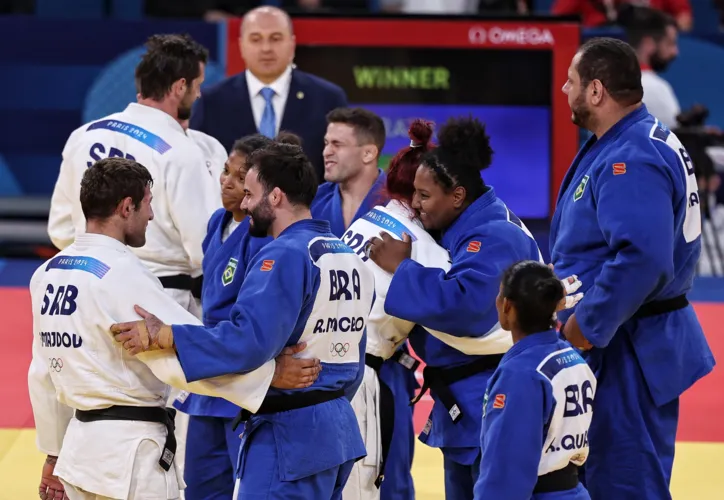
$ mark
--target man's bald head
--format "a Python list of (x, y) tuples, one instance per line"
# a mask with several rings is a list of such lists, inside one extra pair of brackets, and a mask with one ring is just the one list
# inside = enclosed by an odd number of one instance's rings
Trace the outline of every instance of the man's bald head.
[(275, 7), (265, 6), (251, 10), (245, 15), (241, 25), (240, 40), (241, 55), (248, 70), (260, 80), (266, 84), (271, 83), (279, 77), (292, 62), (294, 57), (295, 43), (292, 27), (292, 21), (286, 12)]
[(271, 6), (261, 6), (247, 12), (243, 18), (240, 29), (240, 37), (244, 36), (245, 31), (252, 30), (260, 24), (271, 24), (286, 25), (289, 35), (293, 37), (293, 24), (291, 18), (284, 10)]

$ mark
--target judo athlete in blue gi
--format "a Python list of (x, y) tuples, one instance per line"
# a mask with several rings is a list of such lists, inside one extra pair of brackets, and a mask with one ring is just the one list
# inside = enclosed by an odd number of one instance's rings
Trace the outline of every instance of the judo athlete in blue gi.
[(114, 326), (116, 337), (132, 354), (146, 349), (175, 348), (181, 365), (188, 380), (204, 379), (227, 373), (244, 373), (278, 354), (285, 347), (306, 341), (307, 348), (296, 356), (322, 361), (322, 370), (314, 384), (303, 389), (283, 391), (271, 390), (255, 415), (242, 412), (238, 418), (245, 422), (238, 467), (238, 499), (339, 499), (353, 463), (366, 454), (350, 401), (360, 382), (363, 371), (366, 321), (373, 301), (374, 285), (372, 274), (350, 248), (332, 235), (327, 222), (311, 220), (309, 208), (317, 188), (313, 167), (298, 146), (276, 144), (251, 155), (251, 166), (245, 181), (246, 196), (242, 205), (250, 214), (251, 235), (275, 237), (250, 262), (235, 305), (231, 309), (230, 320), (222, 321), (212, 328), (183, 325), (168, 326), (139, 308), (146, 320)]
[[(383, 120), (373, 112), (359, 108), (338, 108), (327, 114), (328, 128), (325, 136), (324, 161), (325, 183), (321, 184), (311, 208), (312, 216), (316, 219), (329, 221), (333, 233), (348, 243), (344, 236), (350, 225), (377, 205), (384, 205), (388, 200), (385, 193), (386, 175), (378, 166), (379, 156), (385, 144), (385, 130)], [(414, 500), (414, 486), (411, 471), (414, 449), (413, 410), (409, 403), (418, 387), (414, 372), (420, 362), (411, 357), (404, 342), (393, 356), (382, 363), (379, 378), (392, 391), (395, 403), (394, 437), (391, 442), (384, 470), (385, 479), (380, 488), (380, 500)], [(354, 500), (350, 492), (346, 492), (344, 497)]]
[(482, 454), (480, 475), (475, 485), (475, 499), (526, 500), (586, 500), (590, 497), (578, 478), (578, 467), (584, 463), (588, 454), (588, 431), (593, 413), (596, 380), (590, 368), (576, 350), (557, 334), (555, 314), (565, 295), (564, 288), (551, 269), (537, 261), (523, 261), (512, 266), (504, 273), (496, 305), (501, 326), (511, 332), (514, 345), (504, 356), (488, 384), (484, 402), (481, 441)]
[[(438, 132), (438, 147), (425, 154), (415, 176), (413, 205), (427, 231), (442, 231), (441, 245), (449, 251), (453, 263), (449, 271), (424, 267), (410, 259), (410, 240), (398, 241), (386, 235), (370, 240), (369, 257), (383, 269), (393, 274), (385, 304), (386, 314), (458, 337), (487, 337), (499, 330), (495, 301), (503, 271), (516, 261), (541, 259), (536, 242), (520, 220), (498, 199), (492, 186), (485, 185), (479, 172), (491, 164), (492, 151), (484, 127), (478, 120), (462, 118), (449, 120)], [(431, 416), (419, 439), (430, 446), (440, 448), (444, 456), (446, 498), (450, 500), (473, 499), (473, 485), (479, 473), (482, 406), (486, 384), (512, 340), (503, 345), (496, 343), (485, 355), (468, 355), (432, 336), (417, 326), (409, 336), (412, 347), (427, 365), (424, 372), (425, 381), (420, 396), (430, 387), (434, 403)]]
[[(220, 322), (229, 319), (231, 310), (236, 301), (249, 262), (263, 246), (273, 240), (269, 237), (254, 237), (249, 234), (249, 218), (240, 205), (244, 197), (244, 183), (247, 171), (247, 159), (255, 151), (272, 144), (272, 140), (258, 133), (236, 141), (220, 176), (222, 208), (215, 212), (209, 221), (207, 235), (203, 242), (203, 272), (205, 277), (202, 290), (203, 322), (206, 327), (214, 327)], [(234, 489), (234, 473), (240, 446), (239, 432), (233, 430), (233, 422), (241, 408), (224, 399), (181, 392), (174, 403), (174, 407), (190, 416), (188, 425), (186, 463), (184, 474), (186, 500), (231, 500)], [(291, 360), (292, 356), (284, 356), (281, 360)], [(311, 373), (319, 368), (309, 368)]]
[(571, 315), (569, 310), (559, 314), (565, 336), (574, 346), (588, 350), (586, 358), (598, 379), (595, 413), (589, 433), (590, 455), (584, 469), (586, 486), (593, 499), (670, 499), (669, 487), (674, 455), (680, 394), (712, 370), (715, 363), (692, 305), (687, 300), (700, 253), (701, 221), (697, 183), (690, 157), (676, 136), (652, 116), (641, 102), (643, 94), (639, 64), (632, 48), (618, 39), (593, 39), (582, 46), (572, 61), (563, 90), (568, 96), (573, 122), (593, 133), (573, 162), (561, 186), (550, 232), (552, 261), (558, 275), (577, 274), (583, 283), (584, 296)]

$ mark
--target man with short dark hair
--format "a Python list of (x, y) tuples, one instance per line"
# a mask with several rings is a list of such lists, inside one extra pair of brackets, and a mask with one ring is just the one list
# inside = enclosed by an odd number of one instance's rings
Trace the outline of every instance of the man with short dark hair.
[(133, 159), (147, 166), (154, 180), (153, 194), (156, 200), (156, 217), (149, 225), (146, 245), (133, 250), (180, 304), (198, 316), (201, 309), (191, 293), (193, 282), (192, 277), (200, 274), (202, 255), (201, 245), (210, 215), (221, 205), (216, 179), (212, 178), (206, 165), (209, 160), (195, 142), (187, 136), (180, 122), (189, 119), (193, 102), (199, 97), (207, 59), (207, 50), (186, 35), (156, 35), (149, 38), (147, 45), (148, 50), (136, 68), (136, 83), (139, 95), (138, 103), (130, 103), (124, 111), (84, 125), (72, 133), (65, 146), (59, 176), (52, 196), (48, 227), (49, 235), (60, 250), (71, 244), (76, 236), (85, 230), (85, 222), (79, 202), (80, 180), (88, 167), (102, 158), (115, 157)]
[(352, 250), (332, 234), (328, 222), (312, 220), (309, 208), (318, 187), (312, 165), (298, 146), (275, 144), (252, 154), (245, 182), (245, 196), (242, 206), (250, 215), (249, 233), (274, 238), (251, 260), (229, 319), (211, 328), (180, 324), (170, 325), (142, 310), (144, 321), (114, 325), (111, 330), (123, 347), (133, 354), (154, 349), (175, 349), (187, 380), (194, 380), (254, 370), (279, 354), (283, 348), (301, 341), (309, 345), (300, 357), (318, 357), (324, 365), (320, 376), (312, 386), (294, 391), (281, 391), (269, 394), (255, 416), (243, 411), (237, 419), (245, 422), (237, 481), (240, 500), (256, 498), (281, 499), (295, 498), (339, 499), (354, 462), (365, 455), (365, 448), (350, 401), (361, 381), (366, 340), (365, 329), (374, 294), (374, 279), (371, 272)]
[(671, 85), (658, 74), (665, 71), (669, 65), (678, 55), (678, 47), (677, 42), (678, 32), (676, 22), (672, 17), (659, 10), (642, 7), (632, 8), (626, 27), (626, 31), (628, 42), (635, 50), (641, 67), (642, 85), (644, 92), (643, 101), (650, 113), (670, 129), (674, 129), (678, 127), (677, 117), (681, 111), (679, 103)]
[(122, 351), (108, 333), (111, 325), (134, 314), (134, 302), (154, 310), (164, 321), (202, 324), (164, 291), (160, 283), (129, 249), (145, 245), (147, 224), (154, 218), (151, 188), (153, 182), (149, 170), (131, 159), (107, 158), (93, 164), (82, 176), (79, 197), (87, 228), (72, 244), (37, 269), (30, 282), (33, 317), (33, 357), (28, 376), (29, 391), (36, 424), (38, 449), (48, 455), (43, 470), (39, 494), (41, 500), (65, 497), (74, 500), (105, 500), (127, 498), (178, 499), (183, 483), (175, 465), (174, 410), (165, 408), (170, 385), (191, 392), (224, 398), (251, 411), (257, 411), (271, 384), (281, 389), (290, 389), (317, 376), (316, 360), (298, 360), (286, 354), (277, 361), (263, 362), (251, 372), (188, 383), (174, 351), (158, 351), (133, 357)]
[[(574, 310), (558, 312), (566, 339), (583, 350), (598, 379), (595, 408), (588, 436), (572, 439), (571, 444), (590, 442), (590, 453), (585, 466), (585, 484), (593, 500), (656, 498), (668, 499), (678, 419), (679, 397), (689, 387), (712, 370), (715, 362), (693, 308), (687, 300), (701, 248), (701, 219), (696, 179), (689, 155), (673, 133), (653, 117), (642, 103), (641, 71), (634, 49), (620, 40), (606, 38), (587, 41), (572, 60), (563, 92), (567, 94), (573, 121), (593, 134), (583, 147), (563, 180), (551, 228), (551, 259), (559, 276), (578, 275), (584, 295)], [(578, 414), (593, 410), (584, 393), (573, 387), (565, 410)]]
[(352, 222), (369, 211), (379, 200), (380, 191), (385, 186), (386, 175), (378, 166), (379, 157), (385, 143), (385, 128), (382, 119), (373, 112), (360, 108), (338, 108), (327, 114), (327, 131), (324, 138), (324, 177), (325, 183), (320, 186), (311, 208), (313, 217), (329, 221), (333, 233), (340, 238)]

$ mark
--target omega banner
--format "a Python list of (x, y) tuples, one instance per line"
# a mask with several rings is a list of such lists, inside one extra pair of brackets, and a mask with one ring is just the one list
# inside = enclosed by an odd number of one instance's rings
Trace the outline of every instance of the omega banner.
[[(351, 105), (362, 106), (379, 114), (386, 123), (387, 142), (383, 152), (383, 167), (390, 155), (409, 142), (406, 129), (414, 118), (425, 118), (441, 125), (448, 117), (473, 114), (485, 123), (495, 152), (493, 166), (484, 172), (485, 179), (520, 217), (526, 219), (544, 219), (550, 215), (562, 179), (577, 150), (579, 133), (571, 121), (566, 96), (560, 91), (567, 78), (567, 68), (579, 44), (579, 27), (576, 23), (551, 21), (504, 22), (407, 18), (294, 18), (297, 47), (295, 62), (298, 68), (330, 80), (345, 89)], [(228, 23), (227, 72), (234, 75), (244, 69), (238, 50), (239, 19)]]

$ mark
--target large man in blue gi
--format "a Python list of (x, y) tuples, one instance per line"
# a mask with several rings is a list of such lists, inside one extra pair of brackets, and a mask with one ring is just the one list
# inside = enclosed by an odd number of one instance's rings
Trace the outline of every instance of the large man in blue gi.
[(338, 499), (354, 462), (366, 454), (354, 413), (349, 402), (362, 379), (365, 343), (365, 326), (373, 298), (373, 275), (355, 253), (331, 233), (328, 222), (312, 220), (309, 209), (317, 188), (313, 167), (297, 145), (277, 144), (252, 154), (242, 205), (250, 214), (250, 232), (275, 238), (251, 260), (229, 321), (222, 321), (212, 328), (184, 325), (165, 325), (152, 315), (137, 307), (144, 320), (113, 326), (116, 338), (132, 354), (146, 350), (175, 348), (187, 380), (204, 379), (227, 373), (242, 373), (252, 370), (290, 345), (305, 342), (308, 347), (299, 355), (321, 359), (322, 371), (312, 386), (302, 389), (270, 392), (256, 415), (241, 414), (241, 420), (246, 420), (237, 475), (240, 481), (238, 499), (284, 499), (293, 498)]
[[(352, 234), (346, 232), (352, 223), (365, 215), (377, 205), (386, 204), (388, 200), (385, 192), (386, 178), (385, 172), (378, 167), (379, 157), (385, 143), (386, 136), (384, 123), (380, 117), (371, 111), (360, 108), (338, 108), (327, 114), (328, 125), (324, 140), (324, 178), (326, 182), (320, 186), (311, 208), (313, 218), (329, 221), (333, 233), (349, 244)], [(383, 448), (389, 446), (389, 452), (384, 465), (384, 480), (380, 488), (380, 500), (414, 500), (414, 487), (411, 472), (414, 449), (414, 429), (412, 408), (409, 404), (418, 386), (414, 372), (419, 363), (408, 354), (407, 345), (403, 344), (392, 357), (384, 362), (380, 369), (380, 380), (391, 389), (395, 402), (394, 425), (391, 442), (382, 444)]]
[(715, 363), (698, 320), (685, 295), (690, 290), (700, 252), (701, 223), (697, 184), (689, 155), (674, 134), (650, 114), (642, 103), (641, 70), (633, 49), (618, 39), (593, 39), (582, 46), (572, 61), (563, 90), (568, 96), (573, 122), (593, 133), (574, 161), (561, 186), (550, 234), (552, 261), (559, 276), (577, 274), (583, 284), (584, 297), (572, 314), (568, 311), (559, 312), (566, 338), (575, 346), (588, 351), (587, 359), (599, 379), (594, 416), (589, 434), (590, 455), (585, 467), (585, 483), (593, 499), (671, 499), (669, 491), (681, 393), (712, 370)]

